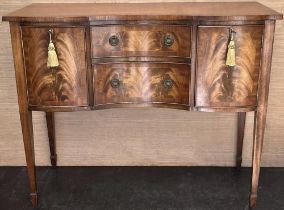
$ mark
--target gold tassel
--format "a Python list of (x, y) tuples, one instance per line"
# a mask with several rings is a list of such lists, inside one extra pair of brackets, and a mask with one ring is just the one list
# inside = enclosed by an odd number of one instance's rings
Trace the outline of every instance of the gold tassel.
[(231, 66), (232, 67), (236, 65), (236, 61), (234, 60), (236, 60), (235, 49), (235, 43), (233, 34), (235, 33), (231, 28), (230, 30), (230, 41), (228, 45), (228, 49), (227, 53), (226, 64), (227, 66)]
[(51, 35), (53, 33), (52, 29), (49, 30), (50, 38), (50, 42), (48, 48), (48, 53), (47, 66), (48, 68), (57, 67), (59, 66), (59, 63), (57, 55), (55, 49), (54, 43), (52, 42)]

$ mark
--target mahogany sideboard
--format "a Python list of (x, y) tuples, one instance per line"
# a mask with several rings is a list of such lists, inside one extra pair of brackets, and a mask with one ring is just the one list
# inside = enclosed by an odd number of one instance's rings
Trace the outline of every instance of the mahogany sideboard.
[(73, 4), (33, 4), (4, 16), (2, 21), (9, 21), (11, 35), (18, 96), (19, 109), (31, 196), (33, 205), (37, 206), (37, 197), (32, 116), (32, 111), (44, 111), (46, 114), (52, 166), (56, 166), (54, 112), (86, 110), (85, 111), (109, 108), (128, 107), (159, 107), (181, 109), (191, 111), (234, 112), (238, 113), (237, 167), (241, 168), (242, 151), (246, 113), (251, 111), (255, 113), (253, 145), (252, 178), (251, 192), (249, 201), (252, 208), (256, 205), (260, 168), (260, 164), (266, 117), (275, 24), (276, 19), (283, 19), (282, 15), (256, 2), (244, 2), (206, 3), (141, 3), (135, 4), (127, 3)]

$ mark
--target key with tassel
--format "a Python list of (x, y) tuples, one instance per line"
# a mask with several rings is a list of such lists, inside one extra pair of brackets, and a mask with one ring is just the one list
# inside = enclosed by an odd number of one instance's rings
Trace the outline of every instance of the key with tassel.
[(236, 52), (235, 54), (236, 47), (235, 43), (234, 36), (236, 32), (231, 28), (230, 29), (229, 42), (227, 50), (226, 64), (227, 66), (234, 67), (236, 64)]
[(50, 29), (48, 30), (49, 34), (49, 39), (48, 52), (47, 67), (50, 68), (54, 67), (58, 67), (59, 65), (58, 57), (56, 51), (55, 46), (52, 39), (53, 31), (53, 29)]

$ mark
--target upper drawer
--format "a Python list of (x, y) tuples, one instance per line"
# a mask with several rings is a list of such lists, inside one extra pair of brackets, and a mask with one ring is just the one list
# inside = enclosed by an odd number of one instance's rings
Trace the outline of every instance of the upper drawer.
[(92, 45), (93, 57), (114, 57), (121, 56), (125, 57), (130, 56), (167, 56), (190, 57), (191, 53), (191, 27), (187, 26), (163, 25), (147, 26), (143, 25), (118, 25), (116, 26), (98, 26), (92, 27)]

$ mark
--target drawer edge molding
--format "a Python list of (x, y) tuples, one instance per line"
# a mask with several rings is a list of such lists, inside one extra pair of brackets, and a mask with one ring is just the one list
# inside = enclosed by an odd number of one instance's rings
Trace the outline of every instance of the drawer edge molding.
[(41, 106), (33, 105), (29, 105), (28, 109), (31, 111), (36, 111), (53, 112), (68, 112), (83, 111), (87, 111), (91, 110), (91, 107), (89, 106)]
[(257, 107), (258, 106), (246, 106), (244, 107), (194, 107), (193, 109), (194, 111), (203, 112), (248, 112), (255, 111)]
[(129, 57), (98, 57), (92, 58), (92, 63), (95, 64), (99, 64), (118, 63), (125, 63), (138, 62), (165, 63), (184, 64), (191, 64), (191, 58), (177, 57), (173, 57), (155, 56), (148, 57), (138, 56), (133, 56)]
[(188, 110), (188, 111), (190, 110), (190, 106), (185, 104), (166, 103), (155, 102), (149, 103), (136, 103), (125, 102), (121, 103), (116, 103), (100, 104), (96, 105), (91, 109), (98, 110), (104, 109), (121, 108), (146, 108), (150, 107), (157, 108), (168, 108), (173, 109)]

